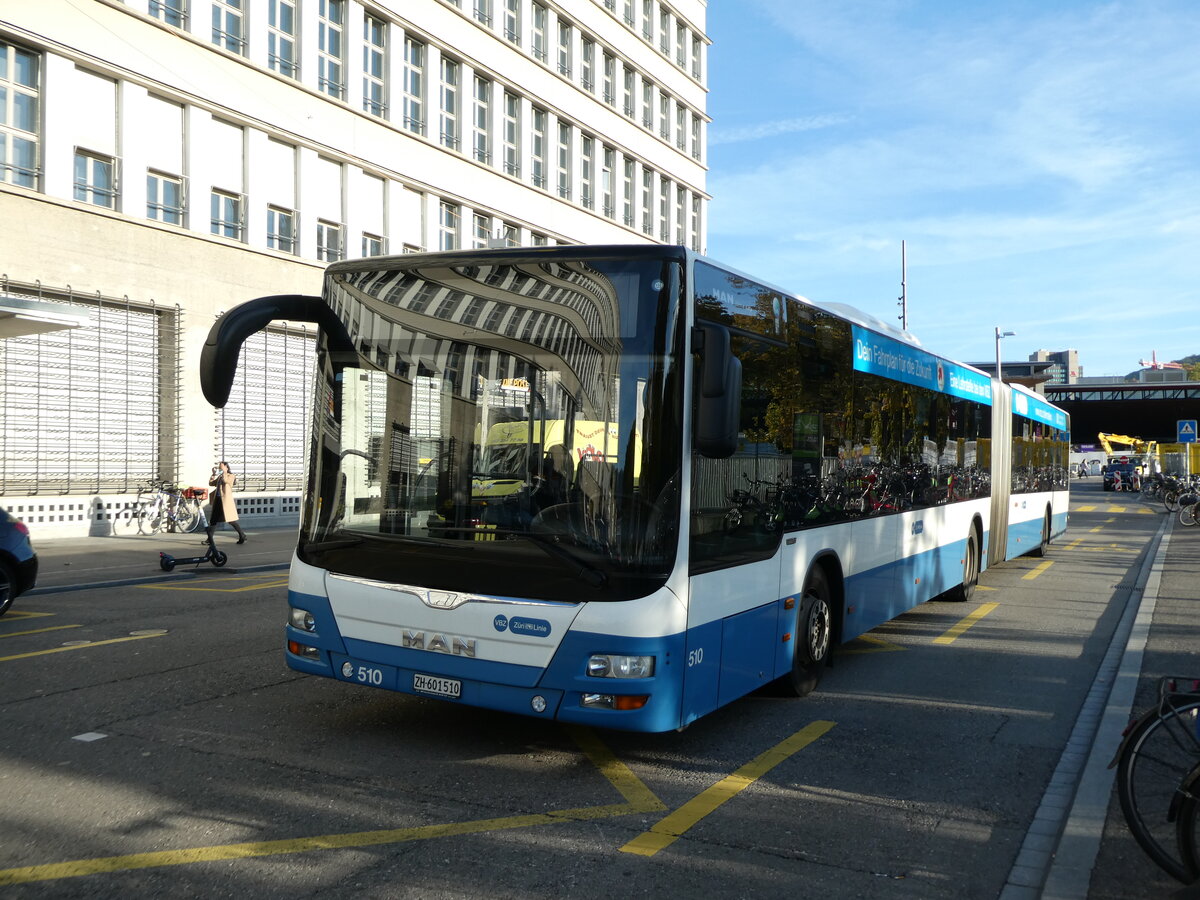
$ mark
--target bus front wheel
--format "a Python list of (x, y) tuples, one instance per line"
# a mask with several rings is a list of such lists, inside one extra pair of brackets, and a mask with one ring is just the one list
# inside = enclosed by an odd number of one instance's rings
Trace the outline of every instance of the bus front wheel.
[(832, 642), (833, 622), (830, 600), (830, 590), (824, 571), (819, 567), (813, 569), (808, 578), (802, 597), (794, 640), (794, 649), (791, 673), (786, 677), (787, 687), (792, 694), (801, 697), (811, 693), (817, 686), (828, 662)]

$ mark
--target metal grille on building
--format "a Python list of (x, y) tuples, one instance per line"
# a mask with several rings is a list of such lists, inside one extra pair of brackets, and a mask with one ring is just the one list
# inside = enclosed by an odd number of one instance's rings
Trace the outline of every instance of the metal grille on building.
[(9, 295), (66, 303), (90, 311), (92, 322), (82, 327), (0, 341), (0, 494), (49, 494), (127, 492), (156, 479), (174, 463), (177, 448), (174, 429), (163, 432), (164, 409), (173, 413), (179, 402), (179, 308), (163, 309), (100, 297), (82, 298), (68, 294), (17, 293), (5, 291)]
[(217, 419), (215, 450), (217, 460), (226, 460), (237, 476), (237, 490), (242, 491), (301, 491), (307, 453), (315, 360), (315, 333), (303, 329), (291, 330), (268, 328), (249, 337), (243, 346), (229, 401)]

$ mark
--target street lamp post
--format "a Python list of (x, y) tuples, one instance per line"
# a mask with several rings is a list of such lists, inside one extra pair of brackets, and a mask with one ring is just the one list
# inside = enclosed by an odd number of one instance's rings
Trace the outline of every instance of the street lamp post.
[(1010, 336), (1014, 336), (1016, 332), (1010, 331), (1001, 332), (999, 326), (995, 326), (995, 333), (996, 357), (996, 367), (998, 380), (1003, 381), (1002, 373), (1001, 352), (1001, 340), (1005, 337)]

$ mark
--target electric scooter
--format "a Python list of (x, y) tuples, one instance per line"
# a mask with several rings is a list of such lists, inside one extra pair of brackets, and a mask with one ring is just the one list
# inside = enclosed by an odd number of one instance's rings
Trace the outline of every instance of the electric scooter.
[(160, 565), (163, 570), (169, 572), (173, 570), (177, 564), (185, 564), (192, 563), (198, 565), (204, 562), (210, 562), (215, 567), (221, 567), (225, 565), (228, 559), (227, 554), (216, 548), (215, 538), (209, 545), (204, 555), (196, 557), (176, 558), (160, 550)]

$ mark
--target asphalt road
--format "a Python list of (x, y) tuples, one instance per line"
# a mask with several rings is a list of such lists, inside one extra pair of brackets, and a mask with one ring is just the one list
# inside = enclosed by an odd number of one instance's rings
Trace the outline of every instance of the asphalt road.
[[(1026, 558), (987, 570), (971, 604), (928, 603), (841, 649), (817, 693), (801, 701), (757, 693), (702, 719), (683, 732), (648, 736), (577, 729), (298, 675), (281, 661), (287, 572), (200, 572), (190, 579), (28, 596), (0, 624), (0, 893), (7, 897), (205, 896), (254, 897), (954, 897), (1038, 896), (1021, 878), (1047, 811), (1047, 795), (1163, 519), (1153, 507), (1085, 487), (1074, 495), (1070, 531), (1045, 560)], [(1147, 864), (1109, 892), (1094, 896), (1161, 897), (1176, 887)], [(1112, 828), (1100, 860), (1122, 853), (1139, 862), (1133, 840)]]

